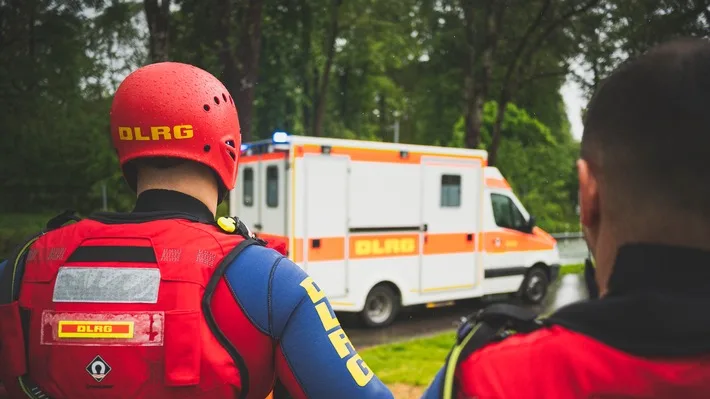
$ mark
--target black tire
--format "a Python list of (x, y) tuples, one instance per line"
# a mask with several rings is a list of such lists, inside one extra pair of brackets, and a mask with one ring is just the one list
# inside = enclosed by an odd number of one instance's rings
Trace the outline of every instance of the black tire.
[(521, 297), (524, 302), (531, 304), (538, 304), (542, 302), (547, 294), (549, 287), (549, 278), (546, 270), (540, 267), (535, 267), (528, 272), (521, 286), (520, 291)]
[(394, 320), (398, 314), (401, 306), (400, 298), (392, 288), (386, 285), (377, 285), (369, 292), (363, 309), (360, 313), (360, 317), (364, 325), (368, 327), (384, 327), (390, 325)]

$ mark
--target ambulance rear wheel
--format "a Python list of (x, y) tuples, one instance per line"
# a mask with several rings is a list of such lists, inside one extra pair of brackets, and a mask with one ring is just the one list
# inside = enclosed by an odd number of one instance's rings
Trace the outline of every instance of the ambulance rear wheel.
[(531, 304), (538, 304), (542, 302), (546, 295), (549, 287), (549, 279), (545, 270), (540, 267), (535, 267), (529, 271), (523, 282), (521, 289), (521, 296), (524, 301)]
[(398, 296), (394, 290), (388, 285), (381, 284), (373, 288), (367, 296), (364, 308), (360, 315), (364, 324), (369, 327), (383, 327), (391, 324), (399, 312), (400, 306), (400, 301)]

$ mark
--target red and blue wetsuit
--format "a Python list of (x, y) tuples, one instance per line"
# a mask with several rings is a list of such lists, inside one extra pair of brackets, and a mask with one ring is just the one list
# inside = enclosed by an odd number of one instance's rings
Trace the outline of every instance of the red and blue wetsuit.
[[(191, 197), (171, 191), (153, 190), (140, 194), (134, 212), (127, 214), (99, 214), (41, 235), (24, 257), (25, 270), (17, 270), (16, 279), (24, 273), (18, 300), (6, 299), (0, 304), (0, 351), (3, 361), (0, 376), (12, 398), (32, 397), (32, 389), (50, 398), (113, 397), (158, 398), (166, 397), (264, 399), (274, 387), (278, 399), (279, 392), (287, 392), (294, 398), (393, 398), (392, 394), (360, 358), (340, 326), (324, 293), (302, 269), (276, 251), (224, 232), (212, 223), (212, 215), (203, 204)], [(28, 336), (24, 342), (18, 338), (22, 331)], [(30, 352), (27, 362), (24, 347)]]

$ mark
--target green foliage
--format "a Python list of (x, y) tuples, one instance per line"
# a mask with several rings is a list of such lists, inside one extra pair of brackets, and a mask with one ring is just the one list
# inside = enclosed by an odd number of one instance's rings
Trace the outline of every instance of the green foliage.
[[(551, 232), (575, 231), (579, 228), (575, 211), (576, 199), (576, 178), (574, 166), (578, 150), (576, 142), (558, 140), (550, 129), (523, 109), (508, 103), (502, 127), (503, 141), (499, 150), (499, 158), (497, 166), (509, 182), (520, 199), (531, 214), (535, 216), (541, 228)], [(494, 123), (498, 107), (495, 102), (487, 102), (484, 107), (482, 134), (482, 147), (490, 146), (490, 132)], [(447, 144), (454, 147), (464, 147), (464, 122), (461, 118), (455, 126), (451, 140)]]
[[(482, 51), (469, 62), (464, 7), (476, 7), (472, 21), (472, 45), (479, 51), (487, 40), (485, 8), (478, 1), (432, 0), (397, 1), (343, 0), (337, 14), (338, 31), (329, 83), (322, 85), (330, 47), (332, 0), (291, 0), (230, 2), (221, 0), (173, 0), (168, 33), (170, 59), (195, 64), (221, 77), (225, 70), (225, 48), (239, 48), (240, 40), (261, 40), (251, 129), (254, 138), (266, 138), (276, 129), (304, 135), (312, 132), (316, 105), (323, 87), (326, 105), (322, 132), (326, 136), (391, 142), (394, 122), (399, 121), (401, 142), (463, 146), (464, 78), (471, 69), (480, 70)], [(87, 213), (102, 207), (102, 187), (106, 186), (109, 210), (130, 210), (135, 196), (123, 182), (109, 140), (108, 114), (113, 92), (127, 73), (148, 62), (148, 34), (142, 0), (38, 0), (0, 2), (0, 122), (0, 213), (53, 213), (68, 207)], [(533, 31), (530, 49), (520, 58), (503, 127), (499, 166), (543, 228), (555, 231), (575, 229), (576, 182), (573, 163), (578, 152), (559, 92), (569, 65), (579, 63), (586, 72), (577, 77), (589, 92), (619, 63), (661, 41), (680, 35), (708, 36), (708, 0), (651, 0), (647, 1), (605, 0), (545, 35), (545, 29)], [(475, 78), (488, 87), (482, 132), (482, 147), (490, 146), (495, 105), (502, 92), (506, 73), (520, 43), (543, 1), (507, 3), (497, 33), (498, 41), (491, 76)], [(261, 36), (243, 30), (246, 5), (261, 3)], [(543, 27), (582, 2), (570, 0), (552, 0)], [(237, 66), (251, 54), (235, 53)], [(232, 5), (232, 13), (225, 14), (224, 5)]]

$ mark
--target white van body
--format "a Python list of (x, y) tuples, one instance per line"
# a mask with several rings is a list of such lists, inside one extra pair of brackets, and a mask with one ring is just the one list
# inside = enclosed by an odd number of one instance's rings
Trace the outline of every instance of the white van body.
[(559, 254), (555, 239), (532, 224), (529, 215), (497, 168), (486, 166), (487, 152), (480, 150), (297, 136), (276, 133), (272, 140), (243, 145), (237, 185), (229, 196), (230, 214), (239, 216), (257, 232), (287, 240), (290, 258), (307, 272), (326, 293), (334, 310), (342, 312), (360, 312), (367, 325), (376, 326), (389, 324), (401, 306), (449, 304), (456, 300), (500, 293), (520, 293), (531, 302), (540, 302), (559, 268)]

